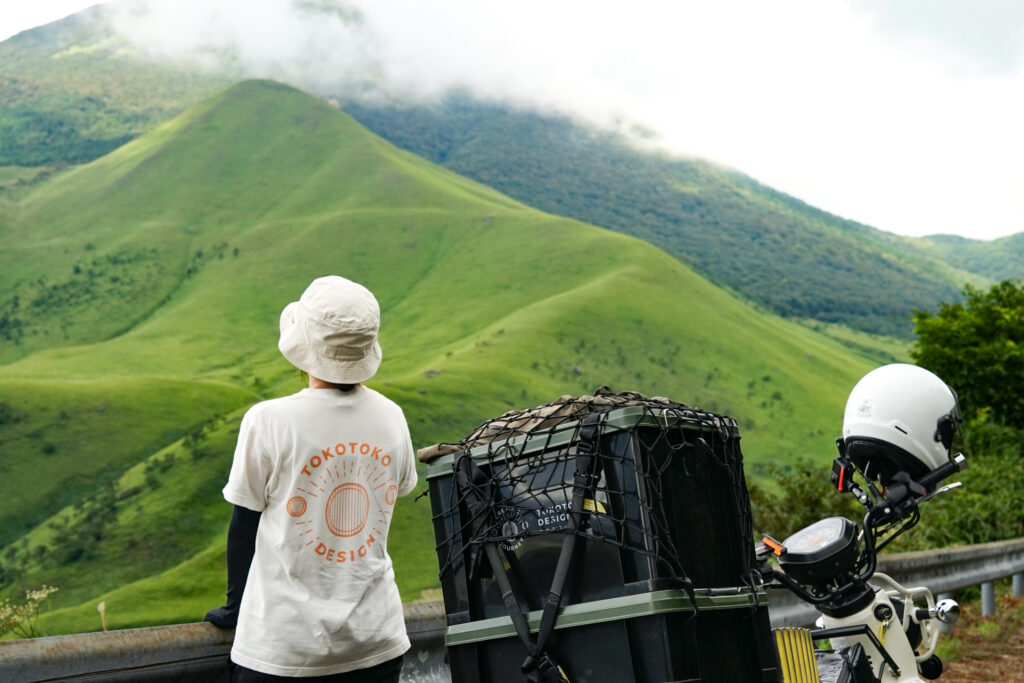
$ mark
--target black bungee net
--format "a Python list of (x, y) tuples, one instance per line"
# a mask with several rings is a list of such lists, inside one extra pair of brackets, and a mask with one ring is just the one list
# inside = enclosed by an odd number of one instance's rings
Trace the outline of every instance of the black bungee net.
[[(544, 651), (544, 643), (552, 627), (576, 537), (611, 545), (653, 558), (658, 576), (675, 583), (689, 594), (696, 614), (695, 587), (679, 549), (688, 539), (673, 537), (681, 529), (678, 511), (666, 509), (666, 489), (709, 464), (716, 473), (719, 490), (708, 495), (725, 495), (733, 500), (721, 512), (733, 511), (738, 531), (726, 551), (736, 558), (737, 575), (718, 585), (745, 586), (755, 594), (751, 516), (735, 420), (670, 400), (601, 387), (592, 396), (564, 397), (533, 409), (512, 411), (483, 423), (458, 443), (433, 446), (420, 452), (421, 461), (452, 453), (455, 483), (434, 522), (444, 521), (451, 534), (438, 542), (441, 573), (465, 570), (470, 579), (479, 574), (485, 556), (492, 568), (530, 536), (562, 534), (563, 546), (551, 592), (538, 639), (532, 640), (503, 566), (496, 574), (518, 634), (530, 653), (522, 669), (530, 681), (564, 681), (569, 679)], [(606, 424), (612, 410), (634, 408), (624, 426)], [(539, 523), (550, 510), (565, 511), (560, 523)]]

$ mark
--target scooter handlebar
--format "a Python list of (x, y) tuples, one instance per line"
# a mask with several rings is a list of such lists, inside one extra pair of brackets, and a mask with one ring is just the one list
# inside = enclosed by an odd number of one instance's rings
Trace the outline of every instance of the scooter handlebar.
[(920, 478), (917, 483), (930, 490), (937, 484), (948, 477), (956, 473), (967, 469), (967, 464), (966, 457), (961, 453), (959, 453), (951, 459)]
[(942, 623), (949, 625), (956, 623), (960, 616), (960, 608), (957, 602), (951, 599), (944, 599), (937, 602), (933, 607), (927, 608), (919, 608), (914, 611), (918, 621), (926, 619), (936, 619)]

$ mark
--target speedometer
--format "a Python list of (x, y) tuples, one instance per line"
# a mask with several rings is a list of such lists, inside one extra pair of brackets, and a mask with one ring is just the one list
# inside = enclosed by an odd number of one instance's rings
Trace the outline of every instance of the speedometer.
[(783, 551), (779, 557), (780, 566), (786, 574), (804, 584), (823, 585), (841, 574), (854, 568), (858, 556), (857, 539), (857, 525), (848, 519), (840, 517), (831, 517), (819, 521), (795, 533), (783, 542)]

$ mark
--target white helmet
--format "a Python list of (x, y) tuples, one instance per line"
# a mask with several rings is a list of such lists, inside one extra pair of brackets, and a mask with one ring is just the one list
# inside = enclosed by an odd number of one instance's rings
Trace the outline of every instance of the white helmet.
[(891, 364), (875, 369), (863, 377), (852, 390), (845, 408), (842, 441), (844, 453), (867, 477), (887, 483), (897, 471), (905, 471), (915, 479), (929, 472), (949, 460), (953, 436), (961, 421), (956, 393), (939, 378), (928, 370), (909, 364)]

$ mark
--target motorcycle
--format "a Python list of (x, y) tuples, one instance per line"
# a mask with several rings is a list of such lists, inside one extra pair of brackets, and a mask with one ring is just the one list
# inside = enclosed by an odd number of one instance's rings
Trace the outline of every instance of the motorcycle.
[[(953, 599), (936, 600), (928, 587), (906, 588), (892, 578), (876, 570), (878, 553), (896, 538), (919, 523), (922, 504), (962, 485), (958, 482), (940, 486), (943, 481), (968, 466), (962, 453), (916, 479), (903, 470), (877, 478), (879, 486), (844, 455), (840, 438), (840, 456), (834, 460), (831, 479), (838, 492), (852, 494), (866, 511), (860, 526), (845, 517), (831, 517), (817, 521), (780, 542), (768, 536), (756, 548), (759, 571), (766, 586), (786, 588), (822, 613), (810, 634), (810, 641), (830, 641), (831, 649), (814, 651), (818, 676), (822, 683), (908, 683), (937, 679), (942, 673), (942, 662), (934, 652), (943, 624), (953, 624), (959, 616), (959, 606)], [(780, 646), (780, 656), (786, 669), (786, 654)], [(769, 565), (768, 558), (774, 558), (779, 568)], [(864, 480), (863, 487), (854, 477)]]

